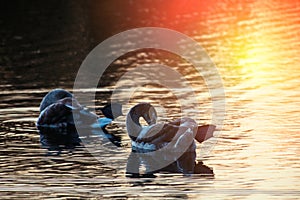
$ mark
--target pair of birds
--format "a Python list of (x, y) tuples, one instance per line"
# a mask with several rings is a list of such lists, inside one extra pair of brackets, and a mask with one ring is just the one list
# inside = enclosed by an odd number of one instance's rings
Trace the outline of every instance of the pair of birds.
[[(168, 123), (157, 123), (157, 114), (155, 108), (149, 103), (139, 103), (130, 109), (126, 118), (126, 129), (132, 141), (132, 147), (133, 151), (154, 151), (159, 149), (163, 149), (173, 151), (185, 151), (192, 147), (195, 147), (194, 138), (200, 143), (212, 137), (215, 129), (215, 125), (209, 125), (199, 126), (192, 118), (181, 118)], [(79, 103), (71, 93), (62, 89), (56, 89), (49, 92), (43, 99), (40, 106), (40, 114), (37, 123), (38, 130), (53, 129), (60, 130), (55, 133), (49, 133), (40, 131), (40, 140), (43, 145), (47, 146), (47, 143), (55, 142), (58, 144), (69, 146), (74, 146), (79, 144), (80, 142), (79, 136), (74, 125), (76, 120), (77, 125), (87, 126), (93, 128), (97, 128), (98, 127), (103, 129), (116, 118), (122, 115), (122, 105), (117, 103), (108, 104), (100, 109), (105, 117), (99, 118), (95, 113), (91, 112)], [(140, 123), (140, 118), (142, 118), (147, 122), (148, 126), (142, 126)]]

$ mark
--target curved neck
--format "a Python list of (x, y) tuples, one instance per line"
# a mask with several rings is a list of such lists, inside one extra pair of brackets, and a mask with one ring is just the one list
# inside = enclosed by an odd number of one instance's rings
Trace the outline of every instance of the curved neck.
[(129, 110), (131, 111), (127, 114), (126, 121), (126, 127), (128, 134), (131, 139), (135, 141), (142, 129), (142, 127), (139, 121), (139, 118), (143, 115), (135, 113), (135, 110)]

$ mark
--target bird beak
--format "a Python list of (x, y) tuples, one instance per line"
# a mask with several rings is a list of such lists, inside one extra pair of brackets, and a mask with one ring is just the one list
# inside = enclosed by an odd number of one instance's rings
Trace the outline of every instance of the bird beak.
[(71, 110), (75, 110), (78, 109), (70, 105), (65, 104), (65, 106), (71, 109)]

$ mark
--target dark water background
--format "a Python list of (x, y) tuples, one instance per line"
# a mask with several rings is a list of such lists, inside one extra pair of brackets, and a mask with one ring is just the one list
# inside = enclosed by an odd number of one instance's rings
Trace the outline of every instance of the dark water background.
[[(1, 198), (31, 198), (35, 199), (56, 198), (113, 198), (128, 199), (140, 198), (243, 199), (300, 199), (299, 126), (300, 70), (299, 66), (300, 44), (300, 3), (296, 1), (216, 1), (212, 2), (198, 1), (167, 1), (157, 0), (133, 1), (61, 1), (56, 0), (48, 2), (34, 1), (1, 1), (0, 36), (0, 183)], [(193, 38), (203, 46), (218, 68), (224, 84), (226, 95), (226, 120), (217, 144), (209, 155), (196, 158), (214, 171), (214, 176), (195, 175), (187, 177), (181, 174), (159, 173), (156, 178), (133, 179), (125, 177), (125, 165), (130, 151), (130, 146), (124, 148), (126, 153), (118, 155), (105, 155), (105, 150), (100, 151), (112, 163), (100, 162), (84, 148), (78, 148), (72, 153), (65, 152), (59, 157), (45, 157), (46, 151), (39, 146), (39, 134), (34, 124), (39, 114), (39, 104), (43, 96), (50, 90), (58, 87), (72, 91), (74, 80), (81, 63), (91, 49), (106, 38), (125, 30), (145, 26), (157, 26), (177, 30)], [(137, 65), (147, 63), (163, 63), (181, 72), (197, 89), (201, 105), (197, 110), (201, 110), (201, 115), (194, 115), (196, 122), (209, 123), (211, 102), (207, 96), (207, 90), (203, 80), (195, 80), (192, 68), (176, 55), (156, 50), (140, 50), (123, 56), (112, 64), (99, 82), (97, 93), (96, 106), (102, 106), (108, 101), (114, 85), (120, 76)], [(180, 116), (177, 103), (173, 101), (173, 96), (154, 86), (137, 92), (131, 105), (140, 100), (150, 100), (153, 104), (163, 105), (167, 110), (168, 115), (163, 117), (164, 121)], [(110, 130), (124, 135), (124, 143), (129, 143), (125, 130), (124, 124), (120, 122)], [(124, 170), (117, 170), (117, 168), (123, 165)], [(197, 145), (199, 154), (201, 145)]]

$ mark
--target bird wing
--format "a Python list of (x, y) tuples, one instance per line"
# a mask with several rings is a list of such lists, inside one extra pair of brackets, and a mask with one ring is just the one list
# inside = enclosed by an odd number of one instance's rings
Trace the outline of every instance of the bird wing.
[(37, 122), (37, 125), (51, 125), (60, 123), (65, 121), (66, 120), (65, 117), (71, 114), (71, 110), (64, 105), (60, 103), (56, 103), (51, 105), (46, 108), (41, 112)]
[(186, 143), (190, 143), (194, 138), (196, 134), (197, 123), (193, 120), (188, 118), (181, 118), (183, 119), (176, 120), (169, 123), (162, 124), (162, 123), (157, 124), (153, 125), (147, 127), (147, 129), (143, 129), (140, 134), (136, 140), (136, 142), (141, 143), (141, 142), (153, 144), (158, 148), (160, 148), (171, 142), (173, 142), (175, 146), (178, 146), (178, 144), (182, 144), (186, 142)]
[(208, 139), (214, 136), (213, 135), (213, 134), (216, 128), (216, 126), (214, 125), (206, 125), (202, 126), (198, 126), (197, 132), (195, 138), (199, 143), (200, 143), (207, 140)]

